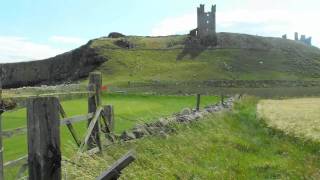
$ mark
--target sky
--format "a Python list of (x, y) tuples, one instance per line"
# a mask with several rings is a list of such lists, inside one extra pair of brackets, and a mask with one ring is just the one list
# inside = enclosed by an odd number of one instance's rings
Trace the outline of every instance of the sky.
[(0, 4), (0, 63), (8, 63), (35, 60), (39, 60), (50, 57), (69, 51), (87, 43), (91, 39), (107, 36), (111, 32), (120, 32), (127, 35), (160, 36), (179, 34), (185, 34), (196, 27), (196, 8), (201, 4), (205, 4), (208, 12), (212, 4), (217, 4), (217, 32), (229, 32), (276, 37), (280, 37), (284, 34), (288, 34), (288, 38), (293, 39), (294, 31), (312, 37), (313, 44), (320, 47), (320, 25), (318, 21), (320, 17), (319, 9), (320, 5), (320, 0), (152, 0), (38, 0), (3, 0)]

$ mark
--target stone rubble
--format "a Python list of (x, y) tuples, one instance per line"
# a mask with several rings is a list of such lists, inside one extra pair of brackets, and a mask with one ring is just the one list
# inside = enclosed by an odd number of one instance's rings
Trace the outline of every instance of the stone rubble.
[(170, 133), (174, 132), (174, 128), (171, 125), (174, 123), (189, 123), (200, 120), (201, 119), (211, 114), (223, 111), (227, 111), (233, 109), (233, 105), (234, 101), (239, 97), (232, 97), (227, 99), (222, 103), (219, 103), (214, 105), (206, 106), (203, 110), (197, 111), (195, 109), (185, 108), (179, 113), (177, 113), (170, 117), (166, 118), (160, 118), (158, 121), (150, 123), (146, 123), (141, 125), (138, 125), (131, 130), (123, 132), (118, 138), (122, 141), (128, 141), (136, 139), (139, 139), (147, 136), (158, 135), (163, 137), (167, 137)]

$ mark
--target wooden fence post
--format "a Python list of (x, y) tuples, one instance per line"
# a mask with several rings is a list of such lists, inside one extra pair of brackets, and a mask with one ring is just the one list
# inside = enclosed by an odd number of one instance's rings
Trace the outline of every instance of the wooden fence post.
[(135, 157), (131, 151), (130, 151), (120, 159), (115, 162), (109, 169), (101, 174), (96, 180), (115, 180), (119, 178), (121, 174), (121, 171), (125, 168), (131, 163), (135, 160)]
[[(2, 109), (1, 111), (2, 107), (0, 105), (0, 179), (4, 179), (4, 175), (3, 162), (3, 152), (2, 137), (2, 118), (1, 120)], [(0, 68), (0, 103), (1, 105), (2, 97), (2, 89), (1, 74), (2, 72)]]
[(106, 129), (104, 129), (105, 133), (112, 133), (114, 130), (114, 109), (112, 105), (106, 105), (108, 106), (104, 106), (102, 114), (103, 119), (104, 117)]
[(110, 141), (114, 142), (116, 141), (116, 137), (114, 135), (114, 110), (112, 105), (108, 105), (103, 107), (102, 116), (101, 115), (104, 125), (104, 126), (102, 130), (103, 133), (105, 133), (105, 137), (109, 139)]
[(52, 97), (38, 97), (36, 98), (29, 98), (27, 101), (27, 124), (28, 130), (27, 134), (28, 138), (28, 159), (29, 175), (29, 179), (36, 180), (61, 180), (61, 162), (60, 139), (60, 129), (59, 106), (59, 102), (58, 98)]
[(197, 94), (197, 100), (196, 111), (200, 111), (200, 105), (201, 95), (199, 94)]
[[(81, 143), (81, 142), (78, 138), (78, 136), (72, 124), (73, 123), (67, 123), (66, 125), (68, 128), (70, 132), (78, 147), (80, 147)], [(66, 118), (67, 117), (66, 113), (63, 108), (61, 104), (59, 102), (59, 108), (60, 116), (61, 114), (62, 118)]]
[[(88, 113), (94, 113), (96, 112), (98, 107), (101, 106), (102, 102), (101, 101), (101, 93), (102, 77), (101, 73), (97, 72), (92, 72), (94, 73), (90, 73), (89, 77), (89, 81), (88, 90), (91, 91), (95, 92), (94, 94), (89, 96), (88, 101)], [(101, 139), (100, 140), (99, 127), (100, 126), (99, 123), (100, 119), (99, 118), (96, 124), (88, 141), (88, 148), (89, 150), (95, 147), (96, 146), (98, 146), (100, 150), (102, 150)], [(92, 118), (88, 120), (88, 125), (89, 127), (91, 120), (92, 122)]]
[(221, 104), (224, 105), (224, 96), (225, 95), (221, 94)]

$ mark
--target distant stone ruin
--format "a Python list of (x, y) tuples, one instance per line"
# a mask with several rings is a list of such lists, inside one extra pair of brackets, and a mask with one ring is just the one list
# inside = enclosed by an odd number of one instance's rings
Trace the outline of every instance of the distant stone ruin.
[(299, 41), (299, 36), (297, 32), (295, 32), (294, 36), (294, 40), (297, 41)]
[(206, 44), (206, 45), (210, 44), (211, 45), (215, 45), (217, 44), (216, 27), (216, 5), (213, 5), (211, 8), (211, 12), (205, 12), (205, 5), (201, 4), (200, 7), (197, 8), (197, 28), (189, 32), (192, 37), (195, 37), (201, 40), (202, 44)]
[(287, 39), (287, 34), (284, 34), (282, 37), (282, 39)]
[(299, 40), (299, 35), (296, 31), (295, 34), (295, 41), (299, 41), (307, 45), (311, 46), (312, 44), (312, 37), (310, 37), (306, 38), (306, 35), (301, 35), (300, 39)]
[(216, 33), (216, 5), (212, 6), (211, 11), (212, 12), (205, 12), (205, 5), (201, 4), (200, 7), (197, 8), (197, 22), (198, 26), (197, 31), (197, 36), (200, 38), (204, 38), (210, 35), (215, 35)]

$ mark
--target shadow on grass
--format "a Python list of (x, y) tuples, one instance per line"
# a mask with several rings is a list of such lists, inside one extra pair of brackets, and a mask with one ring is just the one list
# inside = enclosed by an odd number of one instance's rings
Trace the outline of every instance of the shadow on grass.
[(201, 45), (200, 41), (199, 41), (195, 39), (189, 38), (185, 40), (184, 45), (185, 45), (183, 51), (177, 56), (176, 60), (181, 60), (185, 57), (188, 56), (192, 59), (194, 59), (199, 56), (202, 52), (206, 50), (209, 46), (205, 46)]
[(194, 59), (199, 56), (202, 52), (206, 50), (210, 47), (215, 47), (217, 44), (217, 37), (215, 36), (209, 36), (202, 39), (201, 40), (195, 37), (191, 37), (191, 36), (187, 38), (184, 43), (184, 48), (182, 52), (177, 56), (176, 60), (181, 60), (185, 57), (188, 56), (192, 59)]

